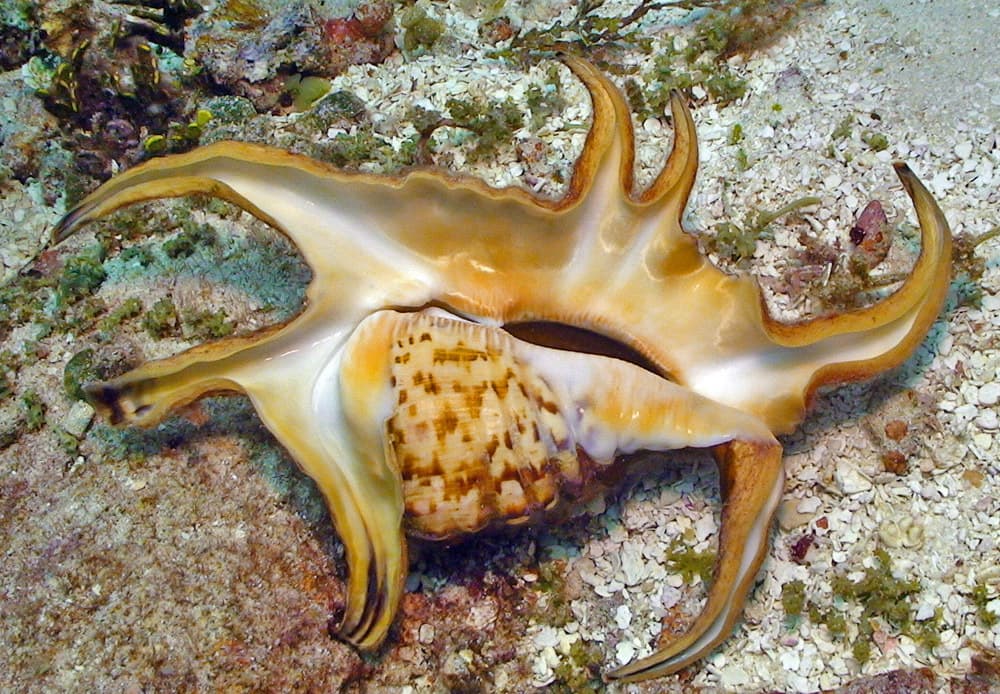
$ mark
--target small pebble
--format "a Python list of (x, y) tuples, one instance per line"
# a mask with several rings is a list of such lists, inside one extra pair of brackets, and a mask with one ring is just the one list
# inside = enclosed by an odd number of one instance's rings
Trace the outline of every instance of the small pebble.
[(616, 658), (620, 664), (624, 665), (632, 660), (635, 654), (635, 648), (630, 641), (621, 641), (616, 648)]
[(985, 384), (978, 389), (978, 401), (980, 405), (989, 406), (995, 405), (1000, 399), (1000, 384), (993, 382)]
[(973, 435), (973, 444), (982, 451), (987, 451), (991, 448), (994, 436), (993, 435), (980, 432)]
[(895, 441), (900, 441), (906, 434), (908, 430), (908, 427), (906, 423), (900, 420), (892, 420), (885, 425), (885, 432), (887, 437)]
[(842, 462), (837, 465), (835, 472), (835, 480), (840, 491), (844, 494), (851, 495), (870, 490), (873, 487), (871, 481), (866, 477), (854, 466), (846, 462)]
[(797, 671), (800, 664), (800, 656), (798, 651), (786, 651), (781, 653), (780, 658), (781, 665), (785, 670), (792, 671)]
[(423, 644), (428, 645), (433, 643), (435, 635), (434, 627), (430, 624), (425, 623), (421, 625), (419, 629), (418, 640)]
[(996, 411), (992, 410), (986, 410), (979, 415), (975, 420), (976, 425), (983, 430), (992, 431), (1000, 428), (1000, 422)]
[(84, 401), (76, 401), (61, 423), (62, 428), (68, 433), (77, 438), (81, 438), (85, 433), (94, 417), (95, 411), (91, 405)]
[(631, 624), (632, 615), (629, 607), (623, 604), (618, 607), (615, 614), (615, 621), (619, 629), (626, 630)]
[(682, 597), (681, 591), (674, 587), (668, 585), (662, 589), (660, 602), (662, 607), (668, 609), (672, 608), (679, 603)]
[(795, 500), (786, 500), (780, 504), (777, 517), (781, 528), (784, 530), (791, 530), (807, 523), (812, 518), (812, 514), (808, 513), (803, 513), (798, 510)]
[(941, 340), (938, 346), (938, 351), (941, 356), (944, 357), (949, 355), (954, 345), (954, 337), (950, 334), (946, 334)]
[[(544, 626), (533, 636), (533, 644), (539, 649), (543, 649), (547, 647), (554, 647), (560, 643), (560, 636), (556, 628), (549, 626)], [(423, 627), (420, 628), (422, 632)]]
[(963, 424), (972, 420), (978, 415), (978, 409), (975, 404), (967, 403), (955, 408), (954, 414), (958, 423)]
[(744, 668), (736, 664), (730, 664), (722, 669), (719, 673), (720, 683), (725, 687), (730, 689), (750, 683), (750, 677)]

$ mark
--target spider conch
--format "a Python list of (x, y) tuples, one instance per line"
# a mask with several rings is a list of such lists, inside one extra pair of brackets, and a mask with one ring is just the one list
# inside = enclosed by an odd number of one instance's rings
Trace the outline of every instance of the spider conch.
[[(628, 682), (672, 673), (706, 655), (731, 632), (768, 547), (768, 530), (783, 489), (782, 448), (774, 436), (794, 429), (818, 387), (871, 377), (904, 361), (922, 340), (942, 306), (949, 280), (951, 241), (948, 225), (935, 201), (904, 164), (895, 165), (921, 225), (922, 252), (909, 277), (895, 293), (868, 308), (793, 324), (779, 324), (768, 315), (754, 280), (724, 274), (709, 263), (680, 225), (698, 165), (693, 119), (678, 93), (671, 101), (675, 140), (665, 168), (644, 192), (633, 186), (634, 145), (629, 113), (618, 90), (588, 62), (563, 58), (593, 98), (593, 123), (565, 197), (556, 201), (422, 169), (398, 177), (346, 173), (302, 156), (252, 144), (224, 142), (143, 164), (101, 186), (65, 217), (55, 232), (58, 240), (120, 207), (151, 198), (207, 193), (233, 201), (293, 240), (314, 272), (305, 307), (292, 321), (248, 335), (211, 342), (86, 388), (92, 401), (113, 423), (152, 426), (175, 409), (208, 393), (237, 391), (248, 395), (265, 424), (322, 491), (347, 551), (349, 578), (340, 635), (362, 649), (382, 643), (397, 611), (407, 570), (406, 533), (435, 541), (545, 517), (563, 503), (588, 496), (605, 470), (632, 452), (710, 447), (719, 465), (724, 499), (716, 570), (704, 608), (686, 633), (606, 676)], [(601, 350), (546, 346), (527, 328), (544, 323), (602, 335), (642, 357), (629, 361)]]

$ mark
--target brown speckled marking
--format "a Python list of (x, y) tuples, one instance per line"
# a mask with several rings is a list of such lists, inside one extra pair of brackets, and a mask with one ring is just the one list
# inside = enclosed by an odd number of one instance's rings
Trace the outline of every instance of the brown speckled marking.
[(387, 442), (401, 473), (409, 531), (415, 535), (439, 539), (474, 532), (488, 525), (523, 523), (557, 504), (561, 486), (579, 487), (582, 470), (569, 431), (558, 410), (551, 388), (526, 365), (514, 359), (507, 334), (482, 326), (447, 321), (423, 314), (414, 314), (400, 324), (391, 355), (391, 379), (395, 379), (396, 406), (386, 424)]

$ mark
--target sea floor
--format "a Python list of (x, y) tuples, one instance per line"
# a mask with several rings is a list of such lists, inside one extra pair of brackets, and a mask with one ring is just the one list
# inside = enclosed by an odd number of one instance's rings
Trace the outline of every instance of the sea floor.
[[(689, 452), (644, 465), (642, 475), (568, 524), (416, 552), (400, 617), (383, 649), (363, 656), (331, 637), (346, 572), (343, 553), (319, 494), (260, 423), (247, 399), (213, 399), (150, 431), (113, 430), (67, 393), (66, 364), (87, 348), (99, 369), (132, 365), (185, 350), (219, 325), (187, 318), (217, 308), (242, 332), (286, 318), (297, 309), (309, 274), (289, 246), (263, 225), (227, 206), (170, 202), (84, 231), (54, 251), (47, 236), (65, 209), (68, 162), (53, 143), (64, 132), (35, 95), (29, 68), (0, 73), (4, 180), (0, 181), (0, 255), (8, 287), (29, 272), (43, 278), (95, 245), (95, 232), (118, 237), (93, 297), (97, 319), (73, 312), (77, 327), (52, 325), (52, 294), (25, 308), (3, 293), (8, 330), (1, 346), (9, 389), (0, 402), (0, 691), (292, 691), (425, 692), (626, 691), (631, 692), (998, 691), (1000, 683), (1000, 236), (964, 248), (946, 308), (915, 356), (888, 375), (820, 395), (800, 430), (784, 439), (788, 481), (771, 550), (740, 625), (716, 652), (677, 675), (638, 685), (603, 685), (599, 673), (649, 651), (663, 627), (679, 632), (699, 608), (705, 589), (697, 570), (714, 549), (720, 501), (712, 458)], [(986, 0), (832, 0), (810, 6), (774, 43), (728, 62), (747, 87), (745, 95), (724, 106), (693, 88), (702, 164), (685, 222), (724, 269), (758, 275), (775, 313), (789, 319), (825, 308), (819, 299), (788, 284), (788, 262), (803, 253), (800, 231), (844, 249), (859, 210), (878, 199), (897, 232), (887, 273), (906, 272), (917, 252), (913, 213), (890, 164), (905, 160), (937, 198), (957, 238), (972, 239), (998, 229), (1000, 205), (1000, 9)], [(413, 132), (409, 107), (441, 108), (450, 96), (479, 93), (525, 105), (532, 85), (553, 84), (546, 62), (523, 69), (492, 58), (480, 27), (493, 2), (416, 3), (448, 26), (448, 40), (423, 53), (391, 51), (383, 64), (353, 66), (331, 83), (361, 99), (375, 132), (397, 149)], [(558, 197), (585, 135), (590, 104), (565, 70), (558, 77), (563, 104), (478, 161), (458, 135), (436, 141), (435, 164), (500, 185), (522, 185)], [(756, 242), (752, 257), (734, 258), (712, 240), (722, 220), (739, 223), (755, 210), (775, 210), (805, 195), (821, 199)], [(637, 120), (639, 180), (649, 180), (670, 145), (670, 123), (654, 112)], [(147, 305), (169, 296), (182, 317), (158, 340), (138, 317), (97, 324), (132, 296)], [(301, 114), (284, 114), (207, 128), (212, 135), (287, 143)], [(522, 30), (572, 19), (574, 2), (507, 3)], [(666, 11), (649, 15), (637, 27), (658, 46), (674, 39), (676, 15)], [(189, 253), (162, 241), (207, 226), (212, 242)], [(34, 19), (51, 34), (66, 3), (42, 3)], [(648, 77), (655, 61), (636, 51), (618, 59)], [(331, 124), (327, 137), (357, 134), (358, 123)], [(612, 2), (601, 12), (625, 16), (636, 3)], [(806, 607), (796, 616), (788, 597), (802, 589)], [(906, 606), (893, 620), (879, 607), (886, 601)], [(393, 154), (360, 168), (392, 170)], [(876, 597), (844, 586), (868, 580)], [(149, 264), (122, 249), (145, 248)]]

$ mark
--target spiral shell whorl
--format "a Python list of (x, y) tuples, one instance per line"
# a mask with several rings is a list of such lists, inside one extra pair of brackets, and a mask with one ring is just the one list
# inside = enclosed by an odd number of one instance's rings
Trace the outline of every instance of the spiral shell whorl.
[(473, 532), (491, 524), (520, 524), (557, 503), (559, 488), (566, 482), (580, 482), (580, 466), (574, 441), (548, 384), (527, 365), (517, 360), (509, 346), (511, 338), (499, 329), (417, 314), (393, 338), (389, 355), (395, 396), (393, 411), (386, 424), (386, 445), (402, 476), (409, 533), (435, 540)]

